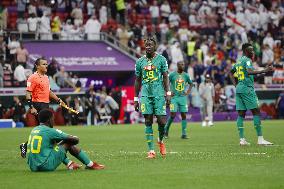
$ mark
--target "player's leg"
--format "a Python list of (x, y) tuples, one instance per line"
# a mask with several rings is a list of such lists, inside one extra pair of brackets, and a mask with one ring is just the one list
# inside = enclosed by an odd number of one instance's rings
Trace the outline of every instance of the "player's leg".
[(201, 113), (202, 123), (202, 127), (206, 127), (207, 123), (206, 120), (207, 114), (207, 110), (206, 106), (207, 108), (207, 103), (204, 99), (202, 103), (203, 105), (201, 109)]
[(158, 124), (158, 129), (159, 133), (158, 142), (160, 150), (161, 155), (164, 156), (166, 155), (166, 148), (163, 139), (164, 139), (165, 127), (167, 121), (166, 116), (166, 102), (164, 97), (155, 97), (154, 100), (154, 114), (156, 115)]
[(188, 112), (188, 104), (187, 97), (185, 96), (183, 97), (181, 97), (179, 103), (179, 109), (181, 113), (181, 117), (182, 119), (181, 123), (182, 129), (182, 133), (181, 138), (184, 139), (188, 139), (186, 131), (187, 127), (186, 113)]
[(152, 127), (153, 121), (153, 98), (149, 97), (141, 97), (140, 109), (145, 119), (145, 132), (146, 140), (148, 147), (148, 154), (147, 158), (155, 158), (154, 144), (153, 141), (153, 131)]
[(146, 140), (148, 147), (148, 154), (147, 158), (155, 158), (154, 143), (154, 139), (152, 126), (153, 122), (153, 115), (149, 114), (145, 114), (144, 116), (145, 120), (145, 134)]
[(166, 154), (166, 149), (164, 141), (163, 142), (165, 130), (166, 120), (166, 116), (162, 115), (157, 115), (156, 118), (157, 116), (158, 128), (159, 134), (158, 139), (158, 143), (160, 150), (160, 154), (163, 156), (167, 155)]
[(243, 97), (242, 99), (243, 94), (239, 93), (237, 93), (236, 96), (236, 110), (238, 111), (237, 126), (238, 131), (240, 139), (240, 144), (241, 146), (248, 145), (250, 144), (245, 140), (244, 133), (244, 126), (243, 122), (245, 117), (246, 111), (246, 107), (243, 101)]
[(81, 162), (85, 165), (86, 165), (86, 169), (93, 169), (97, 170), (104, 169), (105, 166), (99, 164), (94, 161), (91, 160), (86, 153), (75, 145), (70, 144), (66, 143), (63, 144), (59, 146), (63, 148), (67, 151), (73, 156), (75, 157)]
[(252, 109), (251, 111), (253, 115), (253, 118), (254, 126), (256, 130), (258, 138), (258, 140), (257, 144), (262, 145), (272, 145), (274, 144), (268, 141), (264, 140), (262, 133), (261, 121), (260, 116), (260, 112), (259, 108), (254, 108), (256, 109)]
[(188, 139), (187, 132), (186, 133), (187, 127), (186, 112), (181, 112), (181, 117), (182, 119), (181, 123), (182, 129), (182, 133), (181, 138), (184, 139)]
[(167, 124), (166, 122), (164, 137), (167, 138), (168, 138), (169, 134), (169, 130), (172, 123), (176, 115), (176, 112), (172, 112), (171, 111), (170, 116), (167, 120)]

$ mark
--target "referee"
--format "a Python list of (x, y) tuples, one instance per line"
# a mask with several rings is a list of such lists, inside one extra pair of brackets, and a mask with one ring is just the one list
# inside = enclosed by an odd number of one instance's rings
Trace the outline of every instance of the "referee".
[(54, 99), (57, 103), (61, 104), (64, 103), (61, 99), (56, 96), (50, 89), (50, 85), (48, 76), (47, 75), (46, 76), (48, 63), (46, 62), (48, 61), (43, 58), (38, 58), (35, 62), (35, 64), (36, 72), (31, 75), (28, 79), (27, 82), (26, 95), (26, 99), (28, 104), (30, 108), (30, 112), (37, 117), (38, 112), (39, 112), (43, 109), (49, 108), (49, 105), (50, 99)]
[[(48, 77), (46, 74), (47, 72), (47, 68), (48, 64), (46, 59), (42, 58), (38, 58), (35, 62), (35, 64), (36, 72), (31, 75), (28, 79), (27, 82), (26, 95), (26, 99), (30, 109), (31, 114), (33, 114), (39, 125), (37, 114), (41, 111), (41, 110), (49, 108), (49, 105), (50, 99), (54, 99), (57, 103), (62, 104), (64, 105), (65, 103), (53, 93), (50, 89), (50, 85)], [(27, 143), (28, 142), (20, 144), (21, 155), (24, 159), (26, 157)]]

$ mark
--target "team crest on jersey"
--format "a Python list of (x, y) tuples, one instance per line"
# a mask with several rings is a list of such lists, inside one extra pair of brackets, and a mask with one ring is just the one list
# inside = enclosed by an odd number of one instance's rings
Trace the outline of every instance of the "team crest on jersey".
[(179, 78), (178, 80), (177, 78), (177, 83), (183, 83), (185, 81), (181, 78)]
[(157, 68), (153, 65), (148, 65), (144, 67), (144, 70), (149, 71), (151, 71)]

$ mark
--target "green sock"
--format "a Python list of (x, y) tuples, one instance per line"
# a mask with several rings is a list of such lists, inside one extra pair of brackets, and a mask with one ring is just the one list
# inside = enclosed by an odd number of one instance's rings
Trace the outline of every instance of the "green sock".
[(81, 150), (79, 154), (78, 154), (76, 158), (82, 162), (83, 164), (88, 165), (91, 161), (86, 153), (82, 150)]
[(165, 132), (168, 133), (171, 125), (174, 119), (171, 117), (169, 117), (166, 124), (165, 128)]
[(152, 125), (148, 126), (145, 127), (146, 143), (147, 141), (149, 151), (152, 150), (154, 150), (153, 136), (153, 132)]
[(67, 165), (68, 165), (68, 164), (71, 160), (67, 157), (65, 157), (65, 159), (63, 161), (64, 164)]
[(254, 127), (255, 127), (257, 134), (257, 136), (262, 136), (262, 132), (261, 123), (260, 116), (256, 115), (258, 116), (253, 116)]
[(239, 137), (242, 138), (244, 138), (244, 131), (243, 120), (244, 118), (240, 116), (238, 116), (237, 121), (237, 125), (239, 133)]
[(159, 136), (159, 140), (160, 142), (163, 141), (165, 129), (165, 126), (163, 125), (158, 125)]
[(182, 128), (182, 135), (186, 135), (187, 121), (186, 120), (182, 120), (181, 122)]

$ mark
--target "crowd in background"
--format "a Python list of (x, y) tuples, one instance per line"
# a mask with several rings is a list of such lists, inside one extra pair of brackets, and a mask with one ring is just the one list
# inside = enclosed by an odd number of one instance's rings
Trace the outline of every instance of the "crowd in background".
[[(262, 84), (284, 84), (284, 2), (280, 0), (234, 0), (228, 1), (198, 0), (80, 0), (16, 0), (16, 23), (12, 25), (15, 14), (10, 8), (2, 4), (0, 8), (0, 53), (1, 57), (0, 76), (3, 75), (3, 68), (13, 70), (16, 86), (24, 86), (25, 75), (30, 73), (22, 74), (28, 57), (28, 52), (17, 38), (17, 36), (9, 33), (9, 28), (26, 33), (25, 37), (30, 37), (43, 40), (100, 40), (100, 32), (105, 32), (119, 40), (121, 48), (129, 47), (141, 54), (145, 53), (143, 37), (148, 34), (155, 34), (158, 41), (157, 51), (167, 58), (169, 65), (170, 71), (176, 70), (176, 63), (183, 60), (186, 64), (186, 70), (196, 83), (198, 92), (198, 85), (204, 81), (204, 75), (209, 74), (214, 84), (215, 92), (215, 110), (224, 108), (221, 103), (226, 101), (226, 105), (229, 110), (234, 102), (234, 98), (228, 89), (232, 83), (228, 75), (232, 66), (241, 55), (241, 44), (248, 42), (252, 43), (255, 51), (254, 65), (255, 69), (261, 69), (269, 64), (273, 64), (276, 70), (267, 76), (256, 78), (256, 82)], [(64, 69), (56, 64), (56, 60), (52, 60), (50, 65), (48, 74), (55, 87), (79, 89), (81, 85), (77, 78), (76, 74), (69, 74)], [(278, 99), (274, 107), (278, 108), (282, 101)], [(96, 107), (92, 112), (99, 112)]]
[[(106, 86), (99, 89), (95, 89), (92, 82), (85, 94), (73, 96), (65, 96), (61, 99), (70, 107), (79, 112), (79, 114), (75, 114), (70, 112), (62, 107), (50, 105), (50, 109), (54, 111), (56, 125), (89, 125), (112, 124), (117, 124), (120, 115), (121, 99), (121, 92), (119, 88), (115, 89), (106, 89)], [(31, 119), (31, 114), (27, 110), (28, 107), (26, 106), (25, 99), (22, 97), (13, 96), (13, 103), (9, 106), (5, 106), (3, 101), (0, 101), (0, 119), (13, 119), (16, 124), (24, 126), (34, 126), (33, 119)]]

